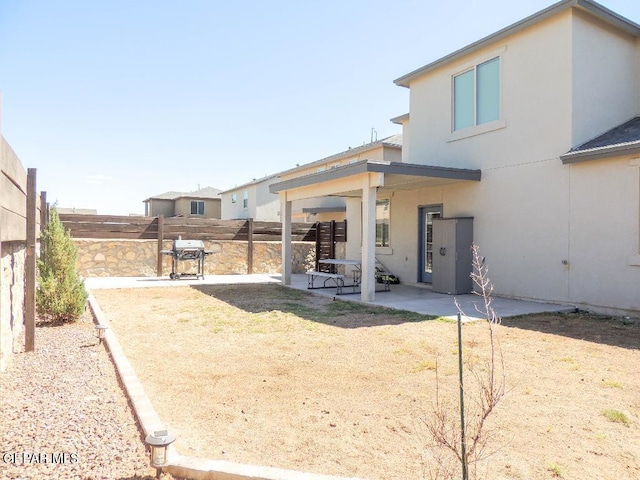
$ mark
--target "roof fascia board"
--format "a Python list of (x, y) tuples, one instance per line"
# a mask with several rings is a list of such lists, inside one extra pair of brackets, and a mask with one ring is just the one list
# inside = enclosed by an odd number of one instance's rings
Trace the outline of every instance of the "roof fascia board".
[(595, 2), (588, 0), (578, 0), (577, 5), (585, 10), (598, 17), (617, 28), (626, 32), (634, 36), (640, 36), (640, 25)]
[(369, 163), (369, 171), (390, 174), (440, 178), (480, 181), (481, 177), (481, 170), (463, 169), (446, 167), (423, 165), (412, 164), (400, 162), (390, 162), (389, 164), (375, 163)]
[(600, 18), (606, 22), (635, 36), (640, 36), (640, 25), (627, 19), (591, 0), (563, 0), (544, 9), (526, 18), (477, 41), (450, 54), (398, 78), (393, 82), (397, 85), (408, 88), (411, 81), (426, 73), (446, 64), (477, 51), (492, 43), (500, 40), (525, 28), (557, 14), (569, 8), (579, 7)]
[(563, 164), (568, 164), (577, 163), (594, 160), (604, 159), (619, 156), (636, 154), (640, 153), (640, 141), (632, 144), (621, 145), (582, 151), (571, 152), (560, 156)]
[(410, 118), (410, 113), (407, 113), (391, 118), (390, 121), (395, 124), (402, 125), (403, 123), (404, 122), (409, 120)]
[(275, 193), (314, 184), (338, 179), (354, 175), (365, 173), (377, 173), (439, 178), (445, 178), (465, 180), (480, 181), (481, 177), (481, 170), (460, 169), (444, 167), (420, 165), (397, 162), (390, 162), (386, 163), (378, 162), (370, 162), (365, 160), (357, 163), (340, 168), (304, 176), (294, 178), (270, 185), (270, 192)]

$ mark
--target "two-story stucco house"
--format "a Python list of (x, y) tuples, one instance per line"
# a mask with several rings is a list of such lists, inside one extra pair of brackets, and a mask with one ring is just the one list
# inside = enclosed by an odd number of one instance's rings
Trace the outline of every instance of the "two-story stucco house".
[(154, 216), (163, 215), (167, 217), (179, 216), (183, 217), (206, 218), (221, 219), (221, 203), (220, 190), (212, 187), (206, 187), (192, 192), (178, 192), (172, 191), (150, 197), (144, 200), (145, 206), (145, 216)]
[[(335, 169), (364, 160), (402, 161), (402, 135), (395, 135), (362, 145), (285, 171), (258, 179), (222, 192), (222, 219), (242, 219), (251, 218), (262, 221), (281, 221), (279, 195), (270, 192), (270, 186), (280, 180), (308, 175)], [(292, 220), (299, 222), (328, 221), (332, 220), (341, 221), (346, 217), (345, 199), (339, 196), (326, 196), (296, 200), (292, 207)]]
[[(374, 256), (379, 256), (386, 266), (406, 282), (430, 284), (447, 273), (439, 257), (460, 260), (439, 244), (445, 224), (439, 217), (464, 219), (487, 262), (497, 295), (568, 303), (601, 311), (640, 311), (640, 125), (640, 26), (591, 0), (564, 0), (455, 52), (431, 62), (395, 80), (396, 84), (410, 90), (409, 113), (391, 120), (403, 126), (402, 162), (365, 161), (299, 178), (283, 179), (270, 188), (281, 197), (284, 224), (283, 283), (290, 282), (288, 225), (292, 201), (314, 196), (335, 195), (346, 197), (348, 228), (347, 256), (362, 259), (362, 300), (374, 299)], [(376, 247), (376, 203), (387, 198), (390, 213), (388, 246)]]

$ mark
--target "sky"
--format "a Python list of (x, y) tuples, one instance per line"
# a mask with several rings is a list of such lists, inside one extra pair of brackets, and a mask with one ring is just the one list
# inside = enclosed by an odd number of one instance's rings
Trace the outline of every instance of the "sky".
[[(47, 199), (60, 207), (91, 208), (104, 215), (144, 214), (143, 199), (169, 191), (189, 192), (209, 186), (223, 190), (370, 142), (402, 131), (388, 119), (409, 112), (409, 90), (395, 85), (393, 80), (551, 5), (553, 1), (531, 0), (438, 1), (434, 0), (321, 0), (223, 1), (217, 0), (0, 0), (0, 130), (26, 168), (37, 168), (37, 191), (47, 191)], [(640, 24), (640, 2), (633, 0), (602, 0), (604, 6)]]

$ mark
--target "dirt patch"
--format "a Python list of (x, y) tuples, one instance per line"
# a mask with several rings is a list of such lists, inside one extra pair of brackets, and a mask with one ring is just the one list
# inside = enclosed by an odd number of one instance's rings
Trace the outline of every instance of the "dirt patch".
[[(455, 324), (406, 312), (367, 307), (270, 285), (191, 287), (94, 291), (162, 420), (179, 436), (176, 445), (181, 454), (329, 474), (376, 479), (428, 478), (429, 457), (428, 439), (422, 420), (430, 412), (435, 390), (435, 365), (437, 360), (442, 394), (451, 399), (454, 415), (457, 402), (457, 341)], [(636, 479), (640, 477), (640, 326), (586, 315), (542, 315), (510, 319), (498, 330), (507, 369), (508, 393), (489, 422), (495, 453), (481, 465), (488, 478), (531, 479), (563, 478)], [(480, 366), (489, 353), (485, 323), (464, 325), (465, 363)], [(627, 424), (615, 421), (605, 411), (621, 413)], [(472, 385), (467, 396), (473, 398)]]

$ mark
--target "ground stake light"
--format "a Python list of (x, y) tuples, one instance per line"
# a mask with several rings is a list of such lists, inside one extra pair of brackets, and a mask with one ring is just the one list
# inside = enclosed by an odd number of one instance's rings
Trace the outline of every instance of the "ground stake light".
[(97, 324), (95, 328), (96, 328), (97, 337), (99, 341), (99, 344), (101, 344), (105, 336), (105, 332), (108, 327), (104, 325), (98, 324)]
[(146, 437), (145, 441), (151, 448), (151, 466), (157, 469), (157, 478), (160, 479), (161, 468), (168, 464), (168, 446), (176, 440), (175, 436), (167, 430), (163, 430), (159, 431), (156, 431)]

